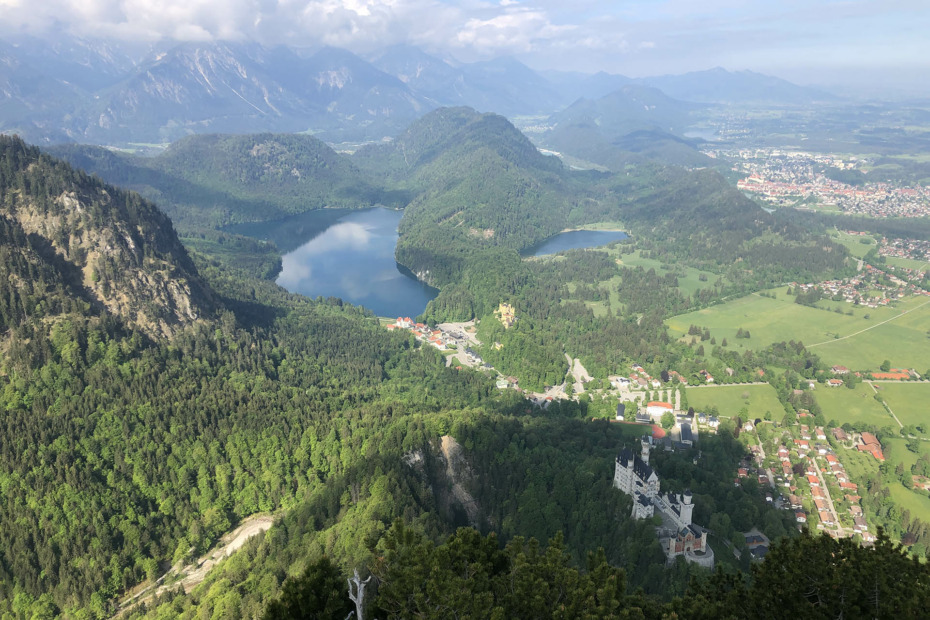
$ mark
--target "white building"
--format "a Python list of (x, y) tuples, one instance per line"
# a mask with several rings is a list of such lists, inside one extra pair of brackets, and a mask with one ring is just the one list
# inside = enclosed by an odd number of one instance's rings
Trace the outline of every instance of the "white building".
[(673, 561), (676, 556), (683, 556), (687, 561), (712, 568), (714, 563), (713, 551), (707, 544), (707, 536), (702, 527), (692, 524), (693, 497), (690, 491), (675, 495), (660, 495), (660, 482), (658, 476), (649, 464), (649, 457), (653, 439), (645, 435), (641, 441), (641, 453), (638, 457), (628, 448), (624, 448), (616, 458), (613, 486), (633, 498), (632, 516), (636, 519), (652, 518), (659, 510), (663, 523), (657, 530), (662, 547), (669, 561)]

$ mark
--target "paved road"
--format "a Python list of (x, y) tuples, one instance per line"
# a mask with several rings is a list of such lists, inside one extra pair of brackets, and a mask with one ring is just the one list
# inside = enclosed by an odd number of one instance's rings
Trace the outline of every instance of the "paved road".
[(811, 465), (815, 471), (820, 482), (821, 487), (823, 490), (829, 511), (832, 515), (835, 524), (835, 528), (841, 537), (847, 536), (847, 532), (842, 526), (824, 477), (819, 466), (814, 457), (808, 456)]

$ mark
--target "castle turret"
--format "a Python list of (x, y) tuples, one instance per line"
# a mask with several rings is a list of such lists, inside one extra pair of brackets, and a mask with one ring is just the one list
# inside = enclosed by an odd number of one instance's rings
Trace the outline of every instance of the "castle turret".
[(649, 465), (649, 455), (652, 442), (652, 437), (645, 435), (641, 439), (641, 459), (645, 464)]
[(692, 494), (690, 490), (686, 490), (679, 498), (680, 504), (680, 517), (686, 526), (692, 524), (692, 515), (694, 506)]

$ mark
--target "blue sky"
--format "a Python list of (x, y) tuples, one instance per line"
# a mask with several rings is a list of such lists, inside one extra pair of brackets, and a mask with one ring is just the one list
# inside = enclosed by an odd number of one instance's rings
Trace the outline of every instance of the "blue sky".
[(732, 70), (749, 69), (781, 76), (803, 83), (893, 82), (904, 87), (930, 84), (930, 1), (921, 0), (618, 0), (610, 2), (587, 0), (133, 0), (0, 0), (0, 28), (38, 33), (52, 26), (85, 36), (114, 37), (133, 41), (243, 39), (311, 45), (331, 44), (364, 54), (393, 43), (415, 44), (431, 52), (469, 61), (512, 54), (538, 69), (605, 71), (636, 76), (675, 73), (721, 66)]

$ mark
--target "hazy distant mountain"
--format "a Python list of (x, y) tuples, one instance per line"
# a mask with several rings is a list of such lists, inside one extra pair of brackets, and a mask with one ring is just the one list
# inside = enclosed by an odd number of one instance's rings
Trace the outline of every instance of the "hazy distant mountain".
[(83, 141), (112, 141), (167, 142), (192, 133), (228, 131), (245, 132), (271, 128), (286, 131), (306, 129), (303, 119), (306, 115), (304, 102), (277, 82), (270, 74), (263, 60), (264, 49), (254, 44), (209, 43), (205, 44), (184, 44), (150, 58), (136, 69), (131, 76), (100, 95), (81, 120), (87, 124), (75, 127), (76, 138)]
[(385, 124), (394, 134), (414, 119), (436, 106), (413, 91), (396, 77), (388, 74), (348, 51), (331, 47), (325, 47), (308, 58), (285, 83), (317, 109), (325, 111), (339, 122), (353, 122), (357, 124)]
[[(50, 76), (25, 60), (15, 47), (0, 43), (0, 130), (18, 132), (31, 139), (39, 140), (43, 132), (42, 127), (55, 127), (59, 118), (66, 110), (70, 110), (87, 95), (75, 86)], [(63, 139), (65, 134), (59, 134)]]
[[(627, 126), (609, 131), (614, 134), (649, 128), (675, 132), (679, 118), (670, 101), (804, 103), (828, 97), (820, 92), (751, 72), (730, 72), (720, 69), (682, 75), (631, 80), (623, 75), (555, 72), (544, 76), (511, 57), (468, 64), (439, 58), (409, 46), (393, 46), (370, 62), (344, 50), (329, 47), (313, 50), (223, 42), (127, 46), (60, 35), (48, 40), (23, 36), (0, 43), (0, 132), (17, 132), (36, 143), (89, 142), (101, 144), (166, 143), (196, 133), (311, 132), (329, 141), (374, 140), (398, 134), (408, 123), (439, 106), (465, 106), (509, 116), (550, 114), (579, 99), (598, 100), (611, 93), (624, 92), (608, 114), (580, 110), (585, 114), (602, 117), (602, 122)], [(572, 116), (580, 111), (577, 103), (569, 108)]]
[(463, 66), (467, 85), (471, 86), (474, 99), (468, 104), (478, 109), (506, 115), (519, 114), (547, 113), (560, 107), (568, 101), (557, 91), (549, 81), (516, 59), (505, 57)]
[(398, 45), (390, 48), (372, 60), (372, 64), (381, 70), (395, 77), (415, 91), (440, 103), (451, 103), (462, 96), (461, 90), (464, 85), (464, 72), (450, 62), (428, 54), (420, 49), (412, 46)]
[(555, 126), (588, 122), (596, 124), (606, 136), (611, 139), (630, 132), (643, 129), (657, 129), (674, 132), (681, 131), (690, 123), (689, 115), (701, 106), (670, 98), (659, 89), (633, 84), (629, 84), (610, 94), (595, 100), (583, 99), (577, 101), (564, 110), (550, 116), (549, 123)]
[(35, 67), (41, 68), (42, 73), (50, 77), (67, 83), (89, 92), (108, 87), (123, 79), (147, 54), (149, 46), (145, 45), (132, 50), (127, 45), (115, 42), (83, 39), (63, 32), (58, 32), (53, 36), (40, 39), (33, 36), (19, 36), (8, 40), (9, 45), (14, 48), (19, 58)]
[(470, 64), (455, 64), (430, 55), (417, 48), (409, 46), (395, 46), (373, 61), (376, 66), (400, 79), (413, 90), (444, 106), (468, 106), (479, 110), (508, 115), (552, 112), (571, 100), (563, 97), (549, 80), (513, 58), (504, 58)]
[(739, 71), (731, 72), (719, 67), (710, 70), (686, 73), (681, 75), (671, 75), (643, 78), (639, 82), (659, 89), (671, 97), (687, 101), (706, 103), (740, 103), (759, 102), (789, 104), (805, 104), (817, 101), (837, 100), (835, 96), (812, 88), (799, 86), (782, 79), (750, 71)]
[(577, 100), (578, 98), (595, 99), (605, 96), (631, 83), (632, 79), (624, 75), (607, 73), (602, 71), (594, 74), (589, 74), (577, 72), (563, 72), (554, 71), (542, 73), (564, 97), (571, 101)]
[(711, 161), (696, 150), (693, 145), (675, 134), (681, 134), (691, 122), (691, 114), (702, 108), (698, 105), (672, 99), (657, 89), (635, 84), (629, 84), (608, 95), (595, 100), (581, 99), (549, 119), (552, 130), (542, 138), (545, 144), (561, 152), (617, 170), (631, 162), (630, 152), (664, 163), (691, 167), (708, 165)]

